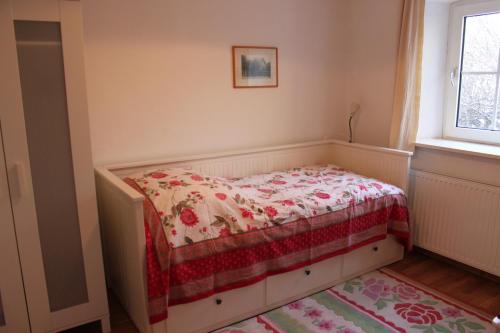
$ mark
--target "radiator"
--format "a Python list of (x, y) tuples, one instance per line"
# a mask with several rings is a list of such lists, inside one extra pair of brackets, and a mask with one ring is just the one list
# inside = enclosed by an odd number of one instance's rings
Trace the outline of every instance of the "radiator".
[(426, 172), (411, 170), (411, 189), (409, 195), (415, 235), (415, 244), (420, 247), (487, 272), (500, 276), (500, 187), (492, 186), (455, 178), (448, 177)]

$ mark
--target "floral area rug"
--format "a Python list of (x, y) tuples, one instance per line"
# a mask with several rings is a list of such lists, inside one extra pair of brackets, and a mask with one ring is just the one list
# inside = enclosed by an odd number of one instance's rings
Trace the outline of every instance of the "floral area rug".
[(216, 331), (216, 333), (251, 333), (255, 332), (272, 333), (320, 333), (391, 332), (448, 333), (454, 332), (463, 333), (496, 332), (487, 318), (470, 310), (456, 302), (413, 284), (409, 281), (386, 271), (375, 271), (351, 280), (327, 290), (225, 328)]

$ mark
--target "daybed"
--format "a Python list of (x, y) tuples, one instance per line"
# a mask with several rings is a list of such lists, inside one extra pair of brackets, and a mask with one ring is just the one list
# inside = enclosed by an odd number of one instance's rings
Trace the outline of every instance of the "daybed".
[[(407, 186), (410, 153), (387, 149), (346, 143), (332, 140), (248, 151), (97, 168), (98, 200), (103, 233), (108, 282), (141, 332), (205, 332), (258, 313), (330, 286), (356, 275), (401, 259), (403, 254), (403, 245), (410, 246), (408, 213), (404, 191)], [(361, 176), (347, 169), (378, 179)]]

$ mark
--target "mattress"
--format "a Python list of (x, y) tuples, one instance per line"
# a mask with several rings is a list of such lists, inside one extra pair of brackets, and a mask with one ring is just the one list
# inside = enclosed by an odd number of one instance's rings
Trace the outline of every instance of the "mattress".
[(124, 180), (146, 197), (144, 205), (150, 323), (155, 323), (166, 318), (168, 306), (192, 302), (220, 292), (255, 283), (269, 276), (306, 266), (385, 238), (389, 233), (397, 236), (406, 246), (410, 246), (407, 200), (403, 191), (397, 187), (347, 171), (333, 165), (323, 165), (298, 168), (240, 178), (209, 177), (187, 169), (176, 168), (151, 170), (132, 175)]

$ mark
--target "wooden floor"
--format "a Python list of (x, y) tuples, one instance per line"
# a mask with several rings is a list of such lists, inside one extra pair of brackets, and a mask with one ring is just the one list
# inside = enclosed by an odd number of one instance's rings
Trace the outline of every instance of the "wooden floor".
[(480, 310), (485, 313), (489, 314), (492, 318), (496, 315), (500, 313), (500, 281), (497, 277), (496, 280), (478, 272), (473, 273), (468, 269), (433, 258), (418, 252), (410, 255), (400, 262), (390, 265), (388, 268), (437, 291), (451, 297)]
[[(114, 295), (108, 290), (108, 299), (109, 303), (110, 317), (112, 333), (139, 333), (139, 332), (134, 325), (128, 316), (125, 311), (119, 303)], [(100, 333), (101, 331), (99, 322), (95, 322), (82, 326), (64, 331), (64, 333)]]
[[(413, 280), (429, 287), (489, 314), (493, 317), (500, 312), (500, 283), (489, 278), (472, 272), (461, 267), (434, 258), (421, 253), (416, 252), (409, 255), (403, 260), (388, 267), (388, 268)], [(110, 295), (109, 299), (112, 333), (139, 333), (114, 296)], [(89, 333), (100, 332), (100, 327), (98, 323), (93, 323), (66, 331), (69, 333)]]

